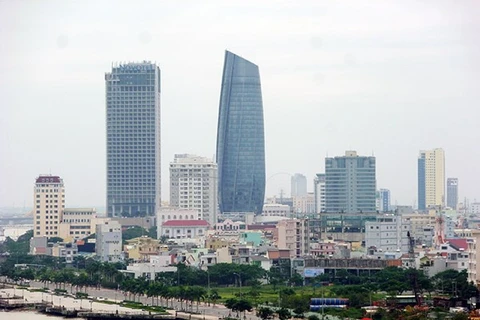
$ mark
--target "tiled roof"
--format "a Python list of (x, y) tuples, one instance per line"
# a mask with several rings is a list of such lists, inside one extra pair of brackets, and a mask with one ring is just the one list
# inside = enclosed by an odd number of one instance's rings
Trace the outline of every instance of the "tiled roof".
[(61, 183), (60, 177), (58, 176), (40, 176), (36, 179), (36, 183)]
[(167, 220), (169, 221), (165, 221), (162, 225), (164, 227), (188, 227), (199, 226), (203, 226), (207, 227), (208, 226), (208, 222), (204, 220)]
[(446, 239), (447, 242), (453, 247), (458, 250), (461, 249), (467, 250), (468, 246), (467, 241), (465, 238), (459, 238), (455, 239)]

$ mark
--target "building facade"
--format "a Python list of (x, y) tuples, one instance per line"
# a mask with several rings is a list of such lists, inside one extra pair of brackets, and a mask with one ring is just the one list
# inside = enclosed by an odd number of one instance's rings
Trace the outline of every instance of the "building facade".
[(309, 254), (310, 245), (309, 230), (309, 221), (306, 219), (290, 219), (280, 221), (277, 225), (278, 234), (277, 241), (277, 245), (278, 249), (286, 249), (290, 250), (290, 257), (301, 257), (305, 256)]
[(389, 214), (377, 218), (376, 221), (367, 221), (365, 224), (365, 247), (368, 249), (374, 247), (377, 251), (386, 252), (396, 252), (407, 253), (409, 249), (409, 245), (408, 232), (411, 232), (411, 221), (396, 215)]
[(445, 155), (443, 149), (437, 148), (438, 149), (420, 151), (418, 159), (418, 210), (424, 210), (435, 207), (445, 207)]
[(376, 212), (376, 164), (375, 157), (358, 156), (356, 151), (346, 151), (345, 156), (330, 158), (325, 158), (326, 182), (326, 211), (330, 213), (361, 213)]
[(117, 262), (121, 260), (122, 256), (122, 231), (121, 226), (118, 222), (114, 221), (105, 221), (105, 222), (96, 226), (96, 230), (95, 234), (96, 238), (96, 255), (98, 260), (104, 262)]
[(307, 193), (306, 195), (293, 197), (293, 213), (299, 214), (310, 214), (315, 213), (315, 194), (313, 193)]
[(263, 207), (265, 190), (265, 152), (263, 107), (260, 78), (258, 66), (226, 50), (222, 82), (217, 133), (217, 151), (219, 203), (220, 212), (253, 212), (260, 215)]
[(105, 74), (106, 92), (106, 121), (107, 155), (107, 216), (131, 216), (153, 215), (160, 206), (160, 180), (161, 176), (160, 167), (160, 69), (155, 64), (148, 62), (117, 64), (113, 66), (111, 72)]
[(388, 189), (381, 189), (379, 190), (379, 194), (380, 202), (379, 211), (383, 213), (388, 212), (391, 210), (391, 201), (390, 190)]
[(447, 207), (456, 210), (458, 205), (458, 178), (448, 178), (447, 181)]
[(316, 176), (314, 179), (314, 184), (315, 206), (315, 212), (317, 213), (326, 212), (326, 178), (325, 174), (316, 174)]
[(177, 207), (183, 209), (193, 209), (198, 210), (200, 219), (208, 221), (210, 225), (214, 225), (217, 221), (217, 165), (210, 159), (193, 155), (185, 154), (177, 154), (170, 166), (170, 206)]
[(295, 173), (291, 178), (291, 196), (292, 198), (298, 196), (303, 196), (307, 195), (307, 179), (304, 175), (299, 173)]
[(59, 225), (62, 219), (63, 213), (65, 206), (65, 191), (63, 179), (58, 176), (48, 175), (41, 175), (35, 179), (34, 194), (34, 237), (46, 236), (50, 238), (59, 236)]
[(198, 237), (205, 236), (209, 226), (208, 222), (204, 220), (171, 220), (163, 223), (159, 231), (160, 237), (164, 236), (170, 239), (193, 239)]
[(97, 219), (96, 214), (96, 210), (93, 208), (65, 208), (64, 210), (62, 219), (59, 225), (59, 232), (58, 236), (67, 241), (71, 241), (69, 240), (84, 238), (95, 232), (95, 222), (100, 223), (104, 218)]

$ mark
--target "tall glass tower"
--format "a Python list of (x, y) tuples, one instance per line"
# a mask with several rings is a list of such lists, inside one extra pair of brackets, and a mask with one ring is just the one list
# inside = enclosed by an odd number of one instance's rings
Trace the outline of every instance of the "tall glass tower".
[(220, 100), (217, 139), (217, 151), (219, 203), (221, 212), (253, 212), (260, 215), (263, 207), (265, 190), (265, 153), (263, 108), (260, 79), (258, 66), (226, 50)]
[(160, 68), (152, 63), (145, 61), (138, 63), (115, 64), (111, 72), (105, 74), (106, 92), (106, 108), (107, 172), (107, 216), (133, 216), (154, 215), (160, 204), (160, 106)]

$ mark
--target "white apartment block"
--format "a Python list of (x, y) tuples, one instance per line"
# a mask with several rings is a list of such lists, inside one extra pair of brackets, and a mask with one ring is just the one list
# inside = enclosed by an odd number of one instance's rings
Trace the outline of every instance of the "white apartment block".
[(217, 221), (217, 164), (211, 159), (188, 154), (178, 154), (174, 156), (174, 161), (170, 163), (170, 206), (186, 209), (194, 209), (199, 211), (199, 219), (208, 221), (210, 225), (214, 225)]
[(309, 254), (310, 247), (309, 234), (309, 227), (308, 220), (304, 219), (291, 219), (287, 220), (283, 220), (278, 222), (277, 227), (278, 234), (277, 245), (278, 249), (290, 249), (290, 257), (302, 257)]
[(326, 175), (324, 174), (316, 174), (316, 176), (314, 179), (314, 186), (315, 208), (315, 213), (327, 212), (326, 211)]
[(405, 219), (411, 223), (411, 234), (416, 240), (419, 243), (425, 244), (430, 247), (432, 242), (433, 233), (436, 223), (436, 214), (433, 212), (426, 214), (417, 213), (407, 214), (400, 215)]
[(103, 262), (117, 262), (121, 260), (122, 254), (122, 231), (120, 223), (113, 221), (105, 221), (102, 223), (97, 225), (95, 234), (96, 236), (96, 253), (97, 259)]
[(402, 217), (389, 214), (377, 218), (376, 221), (367, 221), (365, 224), (365, 245), (367, 249), (373, 247), (377, 248), (377, 251), (388, 252), (396, 252), (407, 253), (409, 248), (408, 232), (411, 232), (411, 225), (410, 221)]
[(59, 176), (55, 176), (43, 174), (36, 178), (34, 190), (34, 237), (46, 236), (49, 237), (57, 237), (59, 230), (59, 224), (62, 219), (63, 210), (65, 206), (65, 190), (63, 180)]

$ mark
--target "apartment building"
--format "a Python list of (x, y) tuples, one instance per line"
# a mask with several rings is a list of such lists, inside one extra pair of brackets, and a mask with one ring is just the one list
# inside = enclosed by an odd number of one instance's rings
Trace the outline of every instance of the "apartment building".
[(34, 189), (34, 237), (39, 237), (44, 236), (51, 237), (55, 237), (59, 236), (59, 225), (62, 219), (63, 211), (65, 207), (65, 191), (63, 179), (58, 176), (43, 174), (36, 178)]

